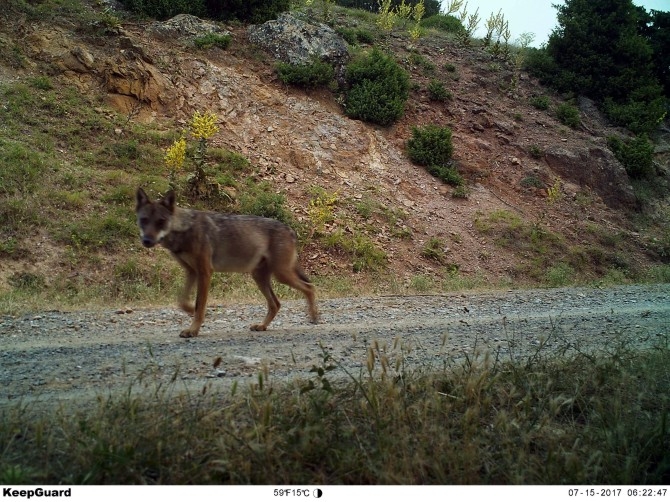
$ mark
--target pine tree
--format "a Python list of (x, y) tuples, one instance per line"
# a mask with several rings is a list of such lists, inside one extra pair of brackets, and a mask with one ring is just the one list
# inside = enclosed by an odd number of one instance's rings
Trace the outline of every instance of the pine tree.
[(559, 27), (551, 33), (547, 46), (547, 53), (555, 63), (558, 69), (553, 85), (560, 90), (587, 96), (602, 104), (610, 119), (629, 128), (637, 133), (652, 130), (663, 115), (665, 106), (662, 90), (654, 73), (652, 45), (639, 33), (640, 13), (630, 0), (566, 0), (565, 5), (557, 6)]

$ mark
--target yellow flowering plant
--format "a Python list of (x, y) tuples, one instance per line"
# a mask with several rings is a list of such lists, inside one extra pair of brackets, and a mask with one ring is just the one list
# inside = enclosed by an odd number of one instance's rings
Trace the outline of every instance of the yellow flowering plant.
[(186, 139), (182, 136), (169, 147), (167, 148), (164, 160), (169, 169), (168, 179), (170, 188), (175, 189), (175, 183), (176, 173), (181, 170), (185, 162), (186, 154)]
[(195, 139), (202, 140), (210, 139), (218, 131), (218, 127), (216, 123), (217, 119), (216, 115), (210, 112), (202, 113), (196, 111), (193, 116), (189, 124), (191, 134)]
[[(205, 159), (208, 140), (218, 133), (217, 116), (210, 112), (202, 113), (196, 110), (188, 124), (188, 131), (193, 139), (197, 139), (198, 143), (193, 154), (194, 171), (189, 177), (188, 181), (190, 194), (196, 198), (204, 195), (211, 195), (213, 184), (208, 182), (205, 170)], [(176, 173), (181, 170), (186, 160), (187, 146), (186, 137), (182, 136), (167, 148), (164, 160), (169, 169), (169, 182), (171, 187), (175, 188), (175, 181)]]
[(561, 199), (562, 193), (561, 191), (562, 185), (560, 178), (556, 178), (553, 186), (547, 189), (547, 200), (548, 204), (552, 205)]
[(175, 141), (171, 146), (167, 148), (165, 157), (164, 158), (166, 165), (173, 170), (176, 171), (181, 169), (185, 161), (186, 153), (186, 141), (183, 136)]
[(318, 192), (314, 198), (309, 201), (308, 206), (308, 216), (312, 226), (312, 234), (316, 233), (320, 234), (324, 233), (326, 224), (332, 222), (334, 219), (334, 209), (338, 201), (338, 194), (336, 193), (329, 194), (324, 190), (317, 190)]

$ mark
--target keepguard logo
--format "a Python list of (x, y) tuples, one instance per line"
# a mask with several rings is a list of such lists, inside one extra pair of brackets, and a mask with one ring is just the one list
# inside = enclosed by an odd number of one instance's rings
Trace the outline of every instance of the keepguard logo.
[(51, 497), (57, 498), (58, 497), (71, 497), (71, 488), (63, 489), (46, 489), (42, 488), (28, 489), (14, 489), (10, 487), (4, 487), (2, 491), (3, 498), (21, 498), (25, 499)]

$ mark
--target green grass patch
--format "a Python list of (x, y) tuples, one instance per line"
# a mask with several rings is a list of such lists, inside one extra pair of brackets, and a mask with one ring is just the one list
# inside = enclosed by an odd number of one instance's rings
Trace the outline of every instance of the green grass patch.
[(196, 38), (195, 37), (194, 42), (195, 46), (200, 49), (208, 49), (213, 47), (217, 47), (223, 49), (227, 49), (230, 44), (232, 40), (232, 36), (228, 35), (212, 33), (208, 33), (204, 35)]
[(322, 243), (326, 248), (336, 250), (342, 252), (347, 255), (352, 259), (352, 268), (354, 272), (369, 271), (378, 271), (386, 267), (387, 263), (387, 256), (385, 252), (377, 247), (373, 241), (368, 237), (362, 234), (352, 235), (348, 234), (342, 230), (339, 229), (322, 238)]

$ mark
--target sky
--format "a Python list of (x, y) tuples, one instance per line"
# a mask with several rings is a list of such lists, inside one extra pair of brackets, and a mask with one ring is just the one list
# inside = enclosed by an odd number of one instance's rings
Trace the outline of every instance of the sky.
[[(467, 12), (471, 14), (479, 7), (479, 15), (481, 19), (478, 31), (475, 36), (484, 36), (483, 25), (491, 14), (497, 14), (501, 8), (505, 18), (509, 23), (509, 28), (512, 34), (511, 41), (515, 41), (522, 33), (535, 33), (535, 38), (531, 45), (537, 47), (546, 42), (550, 33), (557, 26), (556, 15), (556, 10), (551, 4), (563, 4), (564, 0), (468, 0)], [(642, 6), (647, 10), (670, 11), (670, 0), (632, 0), (635, 5)], [(443, 7), (449, 0), (442, 0)]]

